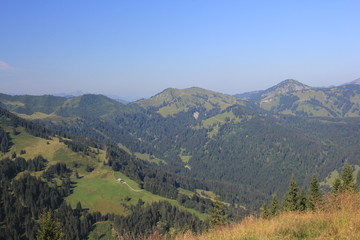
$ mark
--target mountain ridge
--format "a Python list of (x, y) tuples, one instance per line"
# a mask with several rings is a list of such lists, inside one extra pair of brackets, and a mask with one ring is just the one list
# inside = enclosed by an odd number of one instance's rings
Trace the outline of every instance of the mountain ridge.
[(137, 104), (146, 109), (152, 108), (157, 110), (156, 111), (164, 117), (168, 116), (172, 116), (179, 113), (183, 111), (188, 111), (189, 109), (193, 109), (193, 111), (210, 111), (216, 109), (223, 110), (228, 107), (235, 104), (245, 105), (246, 103), (244, 100), (225, 94), (204, 89), (197, 87), (193, 87), (184, 89), (168, 88), (150, 98), (137, 101), (131, 104)]
[(319, 88), (311, 87), (294, 80), (286, 80), (272, 87), (262, 91), (253, 92), (234, 95), (238, 97), (245, 97), (264, 110), (274, 113), (313, 117), (360, 117), (360, 97), (359, 99), (360, 90), (358, 80), (342, 85), (335, 87)]
[(313, 88), (311, 87), (293, 79), (286, 79), (275, 85), (264, 90), (260, 90), (238, 94), (235, 94), (234, 96), (242, 98), (242, 97), (251, 99), (255, 99), (257, 100), (261, 98), (268, 98), (274, 95), (287, 93), (304, 90)]

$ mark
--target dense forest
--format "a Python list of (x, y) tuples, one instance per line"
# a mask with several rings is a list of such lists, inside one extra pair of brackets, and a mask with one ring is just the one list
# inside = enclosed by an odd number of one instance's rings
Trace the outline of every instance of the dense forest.
[[(164, 233), (171, 228), (177, 231), (183, 231), (187, 230), (200, 231), (206, 228), (205, 224), (192, 214), (182, 211), (166, 202), (155, 203), (147, 206), (140, 202), (135, 206), (130, 208), (131, 214), (124, 218), (123, 216), (111, 215), (102, 216), (99, 212), (89, 212), (88, 209), (83, 209), (79, 202), (74, 210), (63, 199), (71, 193), (72, 183), (70, 179), (71, 170), (65, 165), (60, 163), (51, 166), (46, 169), (47, 160), (40, 156), (36, 158), (28, 161), (22, 158), (17, 158), (12, 160), (6, 159), (0, 161), (0, 182), (1, 190), (0, 194), (1, 198), (0, 205), (0, 239), (35, 239), (40, 226), (38, 220), (41, 214), (46, 210), (50, 210), (54, 216), (60, 223), (64, 239), (85, 239), (89, 233), (93, 228), (93, 224), (98, 221), (110, 220), (121, 235), (127, 236), (130, 238), (134, 236), (151, 234), (154, 230), (160, 230)], [(32, 176), (31, 173), (44, 170), (41, 178)], [(23, 173), (18, 179), (19, 173)], [(60, 186), (56, 183), (60, 181)]]

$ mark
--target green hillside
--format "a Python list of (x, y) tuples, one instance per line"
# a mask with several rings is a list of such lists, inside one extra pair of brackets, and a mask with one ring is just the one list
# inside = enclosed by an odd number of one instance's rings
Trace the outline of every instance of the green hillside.
[[(140, 199), (147, 203), (151, 203), (157, 201), (166, 201), (184, 210), (195, 214), (202, 219), (206, 218), (207, 214), (202, 214), (195, 210), (181, 206), (177, 201), (156, 195), (148, 191), (139, 188), (138, 184), (125, 175), (119, 172), (114, 172), (110, 167), (103, 164), (106, 160), (106, 153), (103, 149), (92, 148), (90, 153), (76, 152), (72, 151), (64, 142), (64, 140), (73, 141), (54, 136), (47, 138), (36, 137), (27, 132), (25, 128), (20, 126), (14, 127), (11, 120), (4, 116), (0, 116), (0, 127), (9, 134), (11, 141), (11, 146), (6, 153), (0, 153), (0, 159), (13, 158), (13, 154), (26, 159), (32, 159), (40, 155), (49, 161), (48, 167), (57, 163), (64, 163), (73, 170), (78, 172), (80, 178), (78, 179), (72, 176), (72, 181), (74, 181), (74, 186), (73, 193), (67, 197), (67, 200), (74, 208), (79, 200), (83, 205), (83, 207), (88, 208), (92, 211), (99, 211), (104, 214), (109, 213), (113, 213), (122, 215), (126, 215), (131, 211), (125, 206), (136, 205)], [(125, 179), (126, 184), (121, 184), (115, 180), (119, 178)], [(40, 176), (42, 172), (40, 172), (35, 175)], [(89, 167), (94, 170), (89, 171)]]
[(348, 84), (337, 87), (325, 88), (312, 88), (294, 80), (287, 80), (273, 87), (263, 91), (259, 91), (255, 94), (239, 94), (235, 96), (241, 97), (243, 96), (253, 100), (263, 109), (275, 113), (287, 114), (300, 116), (317, 117), (360, 117), (360, 85), (356, 84)]
[[(135, 103), (147, 109), (151, 108), (154, 109), (164, 117), (172, 116), (180, 112), (187, 112), (191, 109), (194, 113), (200, 110), (210, 111), (216, 109), (223, 110), (232, 105), (237, 104), (241, 105), (245, 105), (245, 101), (236, 98), (229, 95), (219, 93), (199, 88), (193, 87), (194, 88), (182, 89), (175, 89), (169, 88), (151, 98), (138, 101)], [(194, 114), (194, 118), (199, 118), (198, 114)]]
[(65, 120), (68, 118), (97, 116), (99, 118), (108, 118), (109, 116), (113, 116), (123, 112), (130, 111), (131, 108), (123, 104), (102, 95), (87, 94), (77, 97), (72, 97), (68, 98), (51, 96), (52, 95), (34, 96), (27, 95), (13, 96), (4, 94), (0, 94), (0, 107), (3, 107), (11, 111), (19, 114), (23, 117), (31, 119), (45, 119), (43, 118)]

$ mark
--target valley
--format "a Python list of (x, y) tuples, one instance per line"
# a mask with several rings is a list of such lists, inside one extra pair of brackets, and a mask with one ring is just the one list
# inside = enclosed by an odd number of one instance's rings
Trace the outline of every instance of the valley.
[[(344, 165), (349, 164), (355, 168), (355, 179), (359, 179), (360, 155), (358, 148), (360, 141), (360, 87), (356, 84), (327, 88), (313, 88), (293, 80), (286, 80), (266, 90), (232, 96), (199, 88), (179, 89), (168, 89), (150, 98), (124, 104), (101, 95), (87, 94), (76, 97), (34, 96), (27, 95), (15, 96), (0, 94), (1, 119), (0, 125), (6, 137), (0, 159), (34, 159), (41, 155), (46, 161), (46, 166), (40, 170), (19, 172), (13, 181), (29, 174), (52, 185), (66, 181), (66, 177), (46, 177), (46, 171), (63, 163), (69, 170), (67, 179), (71, 182), (70, 192), (62, 197), (75, 210), (80, 202), (82, 211), (92, 214), (100, 214), (103, 221), (95, 222), (97, 227), (88, 232), (90, 239), (96, 234), (108, 234), (109, 229), (114, 234), (133, 230), (140, 212), (147, 215), (155, 208), (173, 208), (174, 213), (194, 219), (191, 226), (184, 220), (181, 226), (176, 222), (158, 231), (165, 232), (172, 228), (178, 233), (189, 228), (201, 231), (207, 228), (218, 195), (226, 208), (228, 221), (236, 221), (259, 210), (263, 202), (269, 201), (274, 193), (282, 196), (286, 193), (290, 176), (295, 176), (300, 187), (305, 188), (309, 185), (312, 175), (317, 175), (323, 192), (329, 191)], [(146, 228), (138, 229), (137, 234), (151, 234), (148, 230), (161, 223), (156, 219)], [(125, 183), (116, 182), (118, 178), (124, 179)], [(119, 220), (122, 215), (126, 224)], [(166, 201), (165, 205), (158, 204)]]

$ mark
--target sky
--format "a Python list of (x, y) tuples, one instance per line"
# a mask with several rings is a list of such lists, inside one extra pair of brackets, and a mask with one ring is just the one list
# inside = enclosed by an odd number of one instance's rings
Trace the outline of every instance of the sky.
[(38, 0), (0, 0), (0, 92), (10, 94), (31, 94), (38, 95), (77, 92), (107, 94), (116, 95), (128, 100), (150, 97), (167, 88), (186, 88), (195, 86), (228, 94), (233, 94), (265, 89), (287, 79), (295, 79), (312, 87), (338, 85), (360, 78), (360, 1), (335, 0), (299, 1), (291, 0), (281, 1), (203, 0), (132, 1), (120, 0), (56, 0), (52, 1)]

